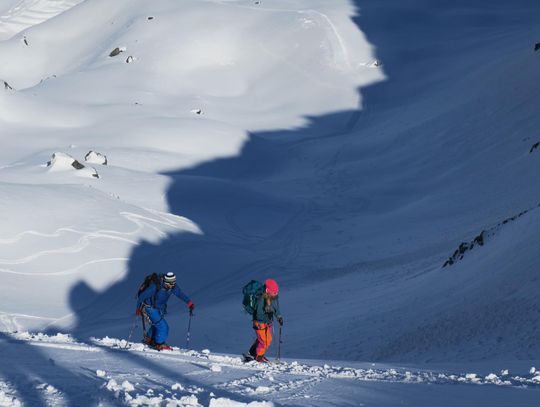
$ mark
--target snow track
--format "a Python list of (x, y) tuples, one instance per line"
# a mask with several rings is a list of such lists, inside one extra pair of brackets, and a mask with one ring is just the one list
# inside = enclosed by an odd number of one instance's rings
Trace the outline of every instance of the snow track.
[[(522, 398), (533, 400), (540, 390), (540, 373), (533, 368), (526, 374), (510, 374), (507, 370), (497, 374), (461, 373), (419, 369), (405, 369), (391, 366), (351, 367), (286, 360), (280, 363), (260, 364), (253, 362), (244, 364), (239, 357), (212, 353), (208, 351), (183, 350), (176, 347), (170, 352), (158, 352), (140, 344), (112, 338), (92, 339), (88, 344), (78, 341), (66, 334), (51, 335), (24, 333), (0, 333), (0, 344), (5, 351), (5, 359), (0, 367), (0, 404), (8, 406), (33, 405), (58, 406), (62, 405), (92, 406), (96, 405), (219, 406), (227, 407), (288, 405), (301, 406), (362, 405), (361, 399), (366, 397), (365, 391), (358, 391), (367, 386), (384, 386), (422, 393), (435, 391), (445, 394), (459, 392), (473, 392), (505, 395), (519, 406)], [(499, 389), (506, 389), (505, 393), (493, 393)], [(14, 373), (8, 366), (17, 366)]]
[[(243, 392), (252, 393), (247, 387), (266, 379), (273, 381), (275, 376), (282, 375), (289, 377), (289, 381), (278, 381), (276, 385), (270, 386), (267, 391), (276, 391), (285, 389), (292, 390), (327, 379), (349, 379), (363, 381), (372, 381), (429, 384), (454, 384), (458, 383), (482, 385), (492, 385), (516, 387), (531, 386), (540, 388), (540, 371), (532, 370), (528, 376), (513, 376), (503, 370), (500, 374), (492, 373), (486, 376), (475, 373), (446, 373), (421, 370), (415, 371), (396, 368), (381, 369), (344, 367), (325, 364), (321, 366), (301, 363), (297, 361), (284, 361), (261, 364), (254, 362), (244, 363), (240, 357), (235, 356), (212, 354), (208, 351), (183, 350), (174, 346), (172, 351), (162, 352), (150, 349), (142, 344), (113, 338), (93, 339), (93, 345), (81, 343), (76, 341), (68, 335), (49, 336), (42, 334), (21, 333), (12, 335), (15, 339), (24, 341), (34, 346), (53, 347), (71, 350), (94, 352), (102, 352), (105, 348), (138, 353), (150, 358), (175, 360), (180, 362), (193, 363), (210, 368), (216, 366), (255, 371), (256, 373), (242, 378), (216, 384), (222, 388), (238, 388)], [(304, 376), (304, 379), (290, 379), (296, 376)]]

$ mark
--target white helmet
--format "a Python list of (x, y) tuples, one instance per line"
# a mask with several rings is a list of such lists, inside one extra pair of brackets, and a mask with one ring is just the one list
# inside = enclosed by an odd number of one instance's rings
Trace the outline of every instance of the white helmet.
[(163, 277), (163, 279), (164, 283), (169, 285), (174, 286), (176, 283), (176, 277), (174, 273), (172, 272), (167, 272)]

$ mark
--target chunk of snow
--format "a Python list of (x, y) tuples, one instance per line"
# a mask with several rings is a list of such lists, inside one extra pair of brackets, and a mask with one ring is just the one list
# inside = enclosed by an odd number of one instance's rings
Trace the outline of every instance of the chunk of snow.
[(466, 379), (471, 381), (474, 382), (479, 382), (480, 380), (480, 378), (476, 375), (478, 374), (473, 373), (469, 373), (465, 375), (465, 377)]
[(210, 368), (211, 371), (214, 372), (220, 372), (222, 371), (222, 367), (220, 365), (216, 364), (212, 364)]
[(107, 382), (106, 387), (107, 389), (111, 391), (115, 391), (119, 390), (119, 388), (118, 383), (113, 379), (111, 379)]
[(49, 394), (54, 394), (58, 392), (58, 390), (53, 386), (49, 384), (49, 385), (46, 386), (45, 391)]
[(200, 352), (205, 355), (209, 355), (211, 353), (209, 349), (204, 349)]
[(125, 380), (122, 384), (122, 388), (127, 392), (134, 391), (135, 389), (134, 387), (129, 381)]
[(0, 404), (1, 406), (12, 407), (20, 407), (22, 406), (21, 402), (16, 399), (16, 398), (6, 394), (4, 391), (0, 391)]
[(244, 403), (235, 401), (225, 398), (220, 398), (216, 399), (214, 398), (210, 400), (209, 407), (274, 407), (274, 403), (270, 402), (260, 402), (256, 401), (248, 403)]
[(188, 396), (181, 397), (179, 401), (180, 405), (185, 406), (192, 406), (196, 407), (200, 405), (196, 396), (192, 395)]
[(106, 376), (106, 372), (102, 370), (96, 370), (96, 375), (99, 377), (104, 377)]
[(535, 367), (531, 367), (530, 372), (531, 375), (535, 374), (537, 371)]
[(171, 386), (172, 391), (173, 390), (178, 391), (183, 391), (184, 389), (184, 388), (181, 383), (176, 383)]

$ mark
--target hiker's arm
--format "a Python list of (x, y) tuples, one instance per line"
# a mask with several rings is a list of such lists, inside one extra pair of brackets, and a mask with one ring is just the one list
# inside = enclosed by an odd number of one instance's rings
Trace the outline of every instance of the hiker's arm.
[(150, 284), (139, 296), (137, 303), (137, 309), (139, 309), (144, 302), (154, 296), (156, 292), (156, 285), (154, 284)]
[(277, 296), (273, 301), (274, 313), (279, 321), (279, 319), (282, 319), (282, 316), (280, 311), (279, 300)]
[(188, 303), (188, 307), (191, 301), (189, 297), (177, 286), (179, 285), (175, 285), (173, 289), (172, 288), (172, 293), (185, 302)]

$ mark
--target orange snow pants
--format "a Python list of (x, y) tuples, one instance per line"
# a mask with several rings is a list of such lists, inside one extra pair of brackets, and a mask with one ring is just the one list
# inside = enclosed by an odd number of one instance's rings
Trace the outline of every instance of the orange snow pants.
[(270, 345), (272, 341), (272, 325), (255, 321), (253, 321), (253, 327), (256, 332), (257, 338), (253, 346), (257, 345), (256, 346), (256, 356), (264, 356), (266, 352)]

